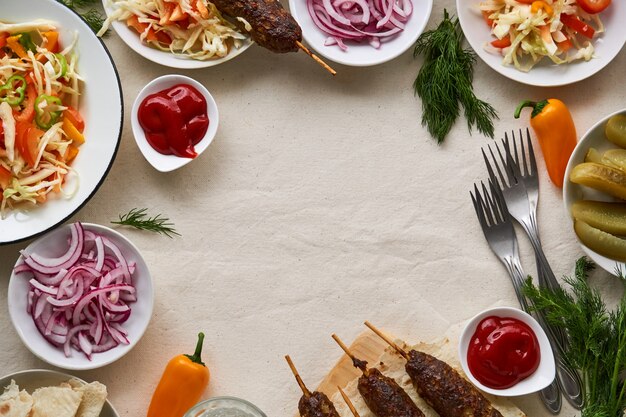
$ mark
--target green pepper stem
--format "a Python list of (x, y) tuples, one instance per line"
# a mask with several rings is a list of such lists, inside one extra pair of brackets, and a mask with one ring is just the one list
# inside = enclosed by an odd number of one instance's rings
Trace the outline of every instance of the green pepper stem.
[(193, 355), (184, 355), (188, 358), (193, 362), (199, 364), (203, 366), (205, 366), (204, 362), (202, 362), (201, 357), (201, 355), (203, 347), (203, 341), (205, 336), (203, 332), (198, 333), (198, 341)]
[(531, 107), (534, 109), (537, 104), (538, 103), (530, 100), (525, 100), (520, 103), (517, 107), (514, 114), (515, 119), (519, 119), (522, 109), (526, 107)]

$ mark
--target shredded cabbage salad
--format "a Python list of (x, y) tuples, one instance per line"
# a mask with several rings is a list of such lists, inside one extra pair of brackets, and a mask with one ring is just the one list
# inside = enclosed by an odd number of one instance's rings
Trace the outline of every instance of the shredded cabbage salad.
[(75, 33), (72, 43), (63, 49), (60, 44), (59, 34), (53, 22), (44, 19), (21, 23), (5, 23), (0, 21), (0, 214), (4, 219), (8, 211), (28, 202), (33, 205), (44, 203), (51, 193), (60, 193), (68, 197), (74, 194), (77, 188), (77, 174), (71, 192), (67, 193), (65, 187), (68, 174), (75, 173), (70, 166), (79, 151), (79, 147), (84, 141), (84, 123), (78, 111), (79, 98), (82, 79), (76, 70), (78, 58), (75, 49), (77, 38)]
[(484, 46), (487, 51), (503, 55), (503, 65), (512, 65), (519, 70), (527, 72), (546, 57), (558, 65), (580, 60), (588, 61), (594, 57), (595, 50), (592, 41), (600, 33), (604, 33), (604, 27), (598, 14), (589, 14), (580, 8), (575, 0), (545, 0), (541, 1), (517, 0), (485, 0), (479, 3), (480, 10), (491, 29), (491, 33), (497, 39)]
[[(224, 18), (214, 5), (206, 0), (109, 0), (109, 6), (114, 10), (109, 15), (98, 35), (102, 36), (107, 30), (113, 21), (124, 21), (130, 27), (137, 31), (141, 40), (158, 49), (170, 52), (178, 56), (199, 60), (205, 60), (228, 55), (232, 47), (239, 48), (248, 36), (237, 31), (235, 25)], [(247, 30), (251, 29), (248, 23), (243, 21)]]

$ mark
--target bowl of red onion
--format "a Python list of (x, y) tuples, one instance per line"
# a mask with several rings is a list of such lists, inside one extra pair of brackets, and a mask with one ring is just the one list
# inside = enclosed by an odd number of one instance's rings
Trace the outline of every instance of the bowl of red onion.
[(10, 317), (19, 336), (28, 349), (37, 357), (52, 365), (69, 370), (83, 370), (99, 368), (117, 360), (130, 351), (144, 334), (152, 315), (154, 296), (152, 279), (147, 266), (136, 247), (120, 233), (100, 225), (84, 223), (72, 223), (49, 233), (34, 242), (22, 251), (9, 281), (8, 302)]
[(370, 66), (380, 64), (396, 58), (413, 46), (426, 27), (432, 10), (433, 0), (289, 0), (291, 12), (302, 28), (303, 36), (307, 43), (321, 55), (338, 63), (353, 66)]

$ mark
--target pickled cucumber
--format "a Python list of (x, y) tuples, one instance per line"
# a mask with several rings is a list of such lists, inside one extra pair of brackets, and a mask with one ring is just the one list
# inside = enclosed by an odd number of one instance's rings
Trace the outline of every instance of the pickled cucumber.
[(626, 240), (615, 236), (593, 227), (583, 221), (575, 220), (574, 227), (576, 233), (581, 242), (587, 247), (600, 254), (609, 258), (623, 262), (626, 262)]
[(576, 220), (582, 221), (597, 229), (616, 235), (626, 236), (626, 203), (616, 203), (584, 200), (578, 201), (573, 204), (571, 209), (572, 215)]
[(605, 133), (608, 140), (612, 142), (621, 147), (626, 148), (626, 115), (621, 114), (613, 116), (609, 119), (605, 128)]
[(592, 162), (600, 164), (602, 163), (602, 155), (598, 150), (594, 148), (590, 148), (587, 152), (584, 159), (584, 162)]
[(570, 175), (570, 181), (575, 183), (593, 188), (606, 193), (610, 195), (621, 199), (626, 200), (626, 173), (618, 169), (604, 165), (591, 162), (586, 162), (575, 166)]
[(614, 167), (626, 172), (626, 149), (613, 149), (607, 151), (603, 154), (601, 162), (602, 164)]

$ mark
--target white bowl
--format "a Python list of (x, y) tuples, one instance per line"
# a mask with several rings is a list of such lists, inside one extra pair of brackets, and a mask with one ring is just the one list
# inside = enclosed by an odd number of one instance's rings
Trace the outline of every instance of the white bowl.
[[(34, 369), (11, 373), (0, 378), (0, 392), (14, 380), (21, 390), (23, 389), (32, 394), (35, 389), (50, 386), (56, 386), (71, 379), (75, 379), (86, 384), (86, 381), (71, 375), (52, 370)], [(112, 405), (108, 399), (104, 405), (99, 417), (121, 417)]]
[(305, 0), (289, 0), (290, 11), (296, 20), (301, 26), (304, 40), (321, 55), (335, 62), (350, 66), (373, 66), (389, 61), (399, 56), (413, 46), (426, 27), (432, 10), (433, 0), (413, 0), (413, 12), (408, 21), (404, 30), (394, 37), (382, 43), (379, 49), (375, 49), (366, 42), (359, 44), (347, 41), (348, 51), (343, 51), (336, 46), (325, 46), (324, 43), (328, 36), (317, 27), (310, 16)]
[(41, 18), (57, 21), (62, 45), (70, 44), (76, 31), (78, 36), (77, 51), (79, 55), (78, 64), (79, 73), (85, 78), (79, 109), (85, 121), (85, 133), (86, 140), (72, 166), (79, 174), (79, 185), (77, 193), (69, 199), (56, 194), (44, 204), (32, 208), (28, 207), (23, 211), (13, 211), (4, 219), (0, 219), (0, 245), (19, 242), (45, 232), (61, 224), (84, 206), (102, 184), (112, 165), (120, 142), (123, 119), (123, 103), (121, 87), (115, 66), (106, 48), (81, 18), (69, 9), (54, 0), (31, 0), (2, 2), (2, 20), (17, 22)]
[[(152, 315), (154, 299), (153, 285), (151, 276), (147, 266), (139, 251), (129, 240), (119, 233), (107, 227), (95, 224), (83, 223), (84, 228), (98, 233), (108, 238), (116, 244), (129, 262), (136, 262), (136, 268), (133, 278), (133, 284), (136, 288), (138, 300), (131, 304), (132, 312), (128, 320), (124, 324), (124, 328), (128, 331), (130, 344), (126, 345), (120, 345), (106, 352), (93, 354), (91, 360), (87, 359), (85, 355), (75, 350), (69, 358), (65, 356), (63, 350), (54, 346), (45, 340), (36, 327), (31, 315), (27, 313), (27, 295), (30, 287), (29, 282), (30, 278), (29, 274), (11, 274), (8, 291), (8, 309), (13, 324), (19, 336), (28, 349), (36, 356), (47, 363), (64, 369), (75, 370), (85, 370), (98, 368), (109, 364), (119, 359), (129, 352), (142, 337), (150, 321)], [(67, 245), (67, 241), (70, 235), (70, 226), (66, 225), (40, 238), (31, 244), (25, 250), (26, 254), (36, 252), (44, 256), (59, 256)], [(24, 263), (21, 255), (15, 266)]]
[[(125, 42), (127, 46), (143, 57), (155, 63), (172, 68), (185, 69), (192, 69), (205, 68), (221, 64), (238, 56), (251, 46), (254, 42), (249, 38), (243, 41), (241, 46), (238, 48), (233, 47), (229, 53), (224, 57), (206, 60), (196, 60), (175, 55), (171, 52), (163, 51), (152, 47), (142, 42), (137, 32), (127, 26), (125, 22), (114, 20), (111, 25), (120, 38)], [(114, 9), (111, 6), (109, 0), (102, 0), (103, 7), (107, 15), (111, 15)]]
[[(555, 365), (555, 361), (550, 343), (544, 331), (539, 324), (533, 317), (521, 310), (509, 307), (497, 307), (483, 311), (471, 319), (467, 324), (462, 332), (459, 344), (459, 357), (463, 371), (471, 382), (482, 391), (499, 396), (521, 396), (540, 391), (552, 383), (556, 374)], [(521, 321), (528, 325), (534, 332), (539, 343), (540, 353), (541, 357), (539, 366), (533, 374), (518, 383), (512, 387), (505, 389), (495, 389), (487, 387), (480, 383), (471, 373), (467, 361), (467, 354), (470, 341), (478, 326), (481, 321), (489, 316), (506, 317), (510, 317)]]
[[(152, 166), (159, 171), (164, 172), (168, 172), (179, 168), (200, 157), (200, 154), (206, 150), (216, 135), (219, 123), (219, 114), (216, 102), (204, 85), (189, 77), (173, 74), (159, 77), (153, 80), (142, 89), (137, 96), (133, 105), (131, 117), (131, 123), (134, 136), (137, 144), (143, 155)], [(209, 126), (204, 137), (195, 147), (197, 154), (197, 158), (183, 158), (173, 155), (164, 155), (158, 152), (148, 143), (143, 129), (140, 125), (138, 119), (138, 111), (139, 107), (145, 98), (150, 95), (177, 85), (178, 84), (188, 84), (196, 88), (205, 97), (207, 104), (207, 109), (209, 120)]]
[(484, 62), (494, 70), (508, 78), (528, 85), (544, 87), (552, 87), (565, 85), (577, 82), (592, 76), (611, 62), (618, 54), (626, 42), (626, 31), (623, 27), (626, 16), (626, 1), (613, 1), (610, 7), (600, 14), (602, 20), (605, 25), (606, 32), (592, 41), (596, 50), (595, 57), (587, 62), (581, 61), (560, 65), (553, 64), (547, 58), (528, 72), (519, 71), (513, 66), (503, 66), (501, 55), (489, 53), (484, 49), (484, 45), (494, 39), (480, 12), (477, 7), (481, 0), (456, 0), (457, 13), (465, 36), (473, 49)]
[[(626, 114), (626, 108), (605, 117), (588, 130), (579, 142), (570, 157), (565, 174), (565, 178), (563, 190), (563, 199), (566, 212), (568, 217), (572, 219), (573, 225), (573, 217), (571, 213), (571, 208), (575, 201), (584, 199), (613, 202), (622, 201), (607, 194), (569, 181), (569, 177), (571, 172), (575, 166), (583, 162), (588, 149), (593, 147), (602, 152), (619, 147), (607, 140), (605, 134), (605, 127), (609, 118), (618, 114)], [(597, 253), (586, 246), (579, 240), (580, 245), (586, 254), (599, 266), (611, 274), (615, 274), (619, 271), (626, 271), (626, 263), (613, 260)]]

